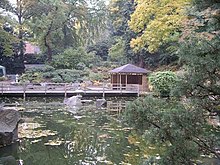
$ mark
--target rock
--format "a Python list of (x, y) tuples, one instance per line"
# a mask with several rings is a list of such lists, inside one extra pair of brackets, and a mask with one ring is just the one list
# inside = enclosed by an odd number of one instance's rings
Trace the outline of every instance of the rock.
[(101, 109), (102, 107), (106, 107), (107, 105), (107, 103), (105, 99), (103, 98), (101, 99), (97, 99), (96, 102), (96, 108)]
[(0, 111), (0, 147), (3, 146), (9, 145), (16, 141), (18, 138), (18, 123), (20, 119), (20, 115), (18, 111), (14, 109), (7, 109), (1, 108)]
[(77, 96), (73, 96), (69, 98), (64, 100), (64, 104), (68, 105), (69, 106), (82, 106), (82, 104), (81, 100), (82, 96), (80, 95), (75, 95)]

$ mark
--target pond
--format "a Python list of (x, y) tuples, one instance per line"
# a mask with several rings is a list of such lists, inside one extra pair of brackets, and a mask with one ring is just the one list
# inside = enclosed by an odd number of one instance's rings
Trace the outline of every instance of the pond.
[[(127, 164), (134, 164), (139, 158), (139, 148), (130, 141), (129, 138), (133, 131), (132, 129), (121, 122), (121, 115), (123, 107), (126, 102), (124, 98), (121, 99), (115, 98), (108, 99), (108, 103), (107, 106), (117, 103), (118, 107), (97, 109), (94, 103), (85, 104), (80, 110), (74, 111), (67, 107), (63, 103), (63, 98), (30, 98), (24, 102), (22, 99), (4, 99), (5, 106), (15, 106), (21, 113), (22, 117), (22, 121), (19, 125), (19, 143), (11, 146), (0, 149), (0, 162), (6, 160), (11, 161), (10, 165), (16, 164), (33, 165), (86, 165)], [(129, 100), (133, 100), (135, 98), (129, 98)]]

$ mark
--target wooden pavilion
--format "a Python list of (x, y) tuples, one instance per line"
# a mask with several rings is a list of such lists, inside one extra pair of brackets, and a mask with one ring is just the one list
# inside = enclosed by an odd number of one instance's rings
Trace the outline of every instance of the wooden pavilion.
[(118, 90), (116, 89), (131, 90), (135, 88), (141, 91), (148, 91), (148, 87), (147, 76), (150, 72), (150, 71), (136, 66), (131, 64), (127, 64), (125, 65), (114, 69), (110, 71), (111, 77), (111, 82), (113, 89)]

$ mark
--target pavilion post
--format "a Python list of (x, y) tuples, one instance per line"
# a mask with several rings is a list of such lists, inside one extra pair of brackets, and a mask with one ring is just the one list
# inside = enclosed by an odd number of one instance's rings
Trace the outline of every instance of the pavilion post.
[(1, 83), (2, 95), (3, 93), (3, 83)]
[(111, 89), (113, 89), (113, 75), (111, 73)]
[(103, 81), (103, 91), (102, 96), (103, 94), (103, 100), (105, 97), (105, 81)]
[(119, 79), (121, 79), (119, 81), (120, 89), (122, 92), (122, 87), (121, 78), (121, 74), (119, 72), (119, 77), (120, 75)]
[(25, 82), (23, 85), (23, 98), (25, 101), (26, 97), (26, 90), (27, 84)]
[(117, 88), (118, 91), (118, 86), (119, 82), (118, 84), (119, 79), (118, 81), (119, 77), (118, 79), (119, 75), (119, 72), (117, 75), (117, 86), (116, 84)]
[(67, 84), (65, 82), (64, 87), (64, 98), (68, 97), (67, 96)]
[(125, 89), (128, 90), (127, 87), (127, 73), (125, 76), (125, 85), (126, 85)]

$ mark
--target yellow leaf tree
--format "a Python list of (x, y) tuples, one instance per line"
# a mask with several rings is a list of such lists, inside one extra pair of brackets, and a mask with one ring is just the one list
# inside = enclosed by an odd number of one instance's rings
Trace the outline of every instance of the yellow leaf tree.
[(186, 7), (189, 5), (191, 0), (139, 0), (135, 0), (137, 4), (135, 11), (131, 16), (131, 20), (129, 21), (129, 25), (132, 30), (141, 34), (136, 38), (131, 40), (130, 46), (136, 50), (140, 50), (146, 46), (149, 52), (156, 52), (161, 45), (168, 42), (177, 40), (181, 32), (181, 24), (186, 17), (185, 12)]

